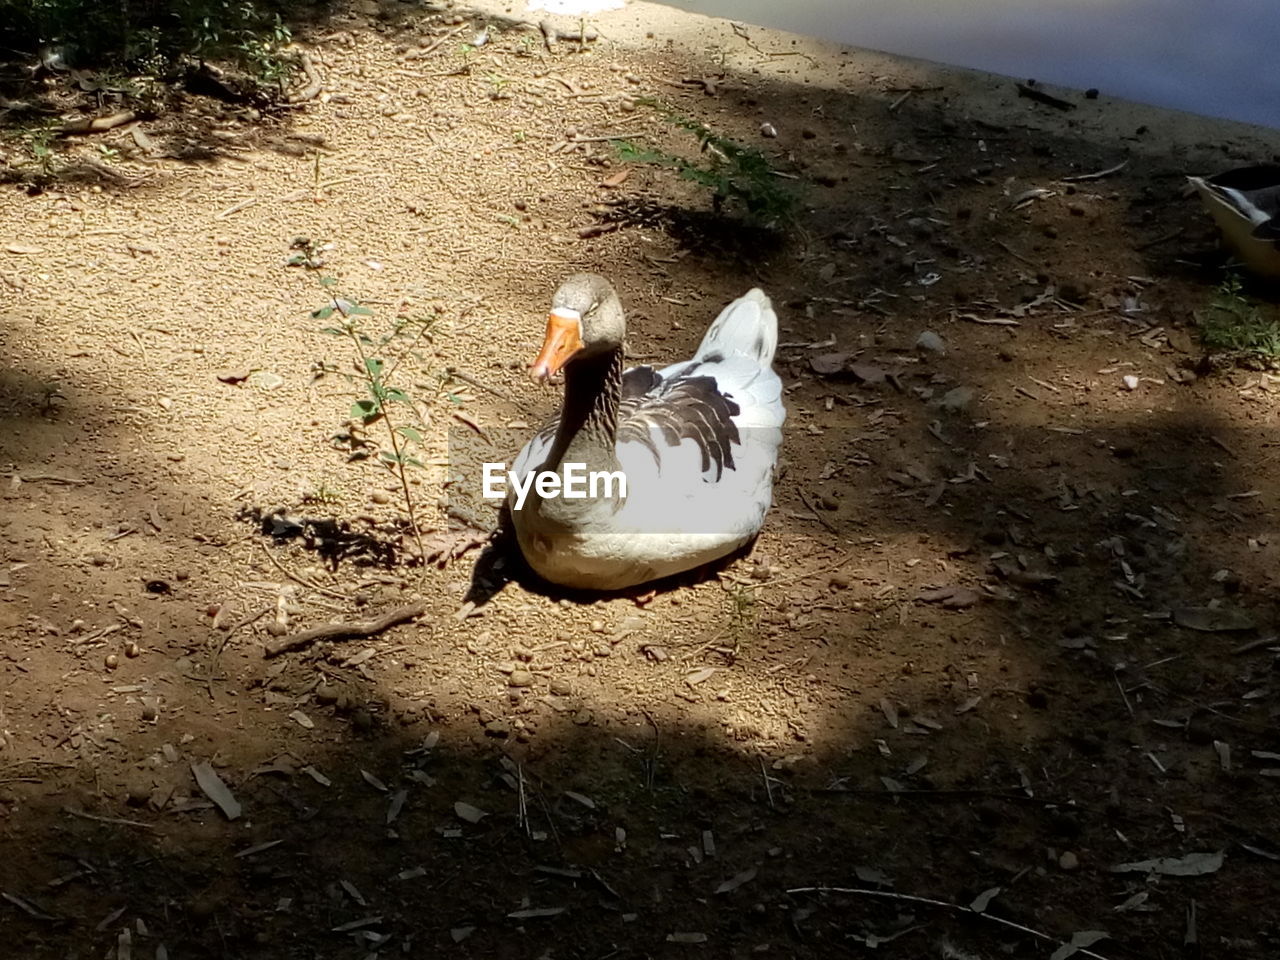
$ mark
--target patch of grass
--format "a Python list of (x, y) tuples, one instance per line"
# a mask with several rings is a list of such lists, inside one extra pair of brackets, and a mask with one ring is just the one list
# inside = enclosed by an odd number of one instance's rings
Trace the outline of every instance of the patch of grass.
[(1207, 308), (1196, 315), (1202, 341), (1211, 350), (1226, 352), (1245, 358), (1260, 360), (1270, 364), (1280, 363), (1280, 321), (1265, 316), (1260, 308), (1244, 296), (1240, 278), (1232, 273), (1218, 288)]
[(782, 183), (769, 159), (760, 151), (718, 134), (700, 121), (682, 116), (652, 99), (643, 99), (637, 102), (658, 112), (667, 122), (694, 135), (699, 143), (700, 158), (696, 160), (661, 150), (643, 147), (627, 140), (616, 141), (614, 145), (620, 159), (627, 162), (650, 164), (674, 169), (681, 178), (711, 190), (713, 210), (719, 215), (729, 203), (740, 205), (750, 219), (764, 226), (776, 228), (792, 218), (798, 203), (796, 195)]

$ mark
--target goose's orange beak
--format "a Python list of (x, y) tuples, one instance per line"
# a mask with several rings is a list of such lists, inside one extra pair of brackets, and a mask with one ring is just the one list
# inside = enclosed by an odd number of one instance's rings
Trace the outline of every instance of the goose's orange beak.
[(581, 321), (579, 317), (552, 312), (548, 318), (546, 334), (542, 348), (529, 370), (533, 379), (546, 380), (561, 370), (571, 357), (583, 347), (581, 336)]

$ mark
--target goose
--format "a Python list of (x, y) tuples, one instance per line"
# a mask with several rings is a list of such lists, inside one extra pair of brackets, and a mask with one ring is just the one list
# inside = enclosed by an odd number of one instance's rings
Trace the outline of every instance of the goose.
[(1256, 165), (1229, 171), (1209, 178), (1189, 177), (1229, 243), (1252, 270), (1264, 276), (1280, 277), (1280, 165)]
[[(692, 359), (657, 370), (647, 365), (624, 370), (625, 313), (616, 289), (602, 276), (583, 272), (565, 279), (553, 296), (543, 346), (529, 372), (542, 383), (564, 371), (563, 409), (526, 444), (512, 465), (507, 505), (519, 547), (532, 570), (550, 584), (591, 591), (618, 591), (684, 572), (723, 558), (752, 541), (760, 531), (772, 500), (772, 486), (785, 415), (781, 381), (771, 366), (777, 345), (777, 318), (768, 296), (756, 288), (729, 304), (712, 323)], [(576, 476), (579, 497), (563, 495), (572, 492), (567, 484)], [(542, 487), (528, 475), (547, 477)]]

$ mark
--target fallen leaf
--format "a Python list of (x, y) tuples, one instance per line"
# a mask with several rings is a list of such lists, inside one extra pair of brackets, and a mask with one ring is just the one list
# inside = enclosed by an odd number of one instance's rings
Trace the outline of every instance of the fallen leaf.
[(1216, 872), (1223, 864), (1225, 857), (1224, 851), (1200, 852), (1191, 853), (1179, 858), (1167, 857), (1120, 864), (1110, 867), (1111, 872), (1132, 872), (1153, 873), (1168, 876), (1200, 876)]
[(888, 371), (880, 367), (869, 364), (856, 363), (849, 365), (848, 370), (855, 378), (869, 385), (874, 385), (886, 382), (889, 377)]
[(220, 808), (228, 820), (235, 820), (241, 815), (242, 808), (229, 789), (207, 761), (191, 764), (192, 772), (198, 785), (208, 798)]
[(715, 889), (715, 894), (724, 894), (735, 890), (754, 879), (757, 874), (757, 869), (753, 867), (739, 872), (732, 877), (721, 882)]
[(454, 805), (455, 814), (461, 819), (469, 823), (475, 824), (488, 815), (485, 811), (463, 801), (457, 801)]
[(1231, 632), (1247, 630), (1255, 627), (1255, 621), (1247, 612), (1232, 608), (1216, 607), (1183, 607), (1172, 610), (1173, 621), (1179, 626), (1202, 632)]
[(809, 364), (812, 370), (820, 375), (829, 376), (843, 372), (847, 360), (854, 354), (847, 352), (834, 352), (816, 355), (810, 358)]
[(928, 603), (941, 603), (945, 609), (963, 609), (973, 605), (981, 599), (981, 595), (973, 589), (956, 585), (946, 585), (947, 586), (925, 588), (916, 595), (916, 599)]
[(630, 168), (625, 168), (600, 181), (600, 186), (607, 188), (615, 188), (621, 185), (630, 175)]
[(987, 909), (993, 899), (1002, 892), (1002, 888), (998, 886), (987, 889), (980, 894), (970, 903), (970, 909), (976, 913), (984, 913)]
[(858, 879), (862, 882), (881, 886), (891, 887), (893, 884), (891, 879), (881, 870), (874, 868), (862, 866), (855, 866), (854, 871)]
[(16, 243), (6, 244), (5, 250), (10, 253), (21, 255), (31, 255), (38, 254), (43, 252), (43, 248), (36, 246)]
[(709, 938), (705, 933), (697, 932), (677, 932), (669, 934), (666, 938), (668, 942), (692, 944), (707, 942)]
[(1073, 933), (1071, 940), (1061, 946), (1050, 956), (1050, 960), (1066, 960), (1080, 951), (1109, 936), (1105, 931), (1087, 930)]

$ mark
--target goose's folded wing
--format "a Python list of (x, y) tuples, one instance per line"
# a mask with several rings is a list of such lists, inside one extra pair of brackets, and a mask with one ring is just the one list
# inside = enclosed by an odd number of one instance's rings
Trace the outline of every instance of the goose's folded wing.
[(624, 374), (618, 417), (618, 443), (638, 443), (648, 449), (661, 468), (663, 447), (679, 447), (685, 439), (693, 441), (701, 459), (701, 470), (719, 480), (725, 469), (735, 469), (732, 446), (741, 440), (733, 418), (741, 412), (738, 404), (721, 390), (715, 377), (697, 373), (701, 364), (691, 363), (672, 373), (671, 368), (661, 373), (648, 366), (632, 368)]

